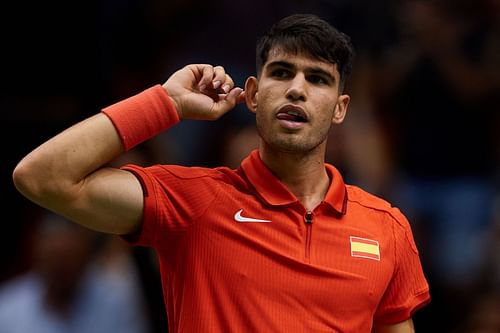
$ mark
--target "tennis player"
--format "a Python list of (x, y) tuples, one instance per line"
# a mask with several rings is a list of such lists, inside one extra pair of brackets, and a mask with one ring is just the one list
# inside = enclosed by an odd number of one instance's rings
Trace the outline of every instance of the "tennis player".
[[(13, 173), (14, 182), (20, 192), (36, 203), (91, 229), (122, 236), (133, 245), (153, 247), (158, 255), (170, 332), (354, 332), (405, 333), (414, 332), (412, 315), (430, 300), (428, 284), (424, 275), (409, 223), (403, 214), (384, 200), (346, 183), (337, 169), (324, 161), (328, 131), (344, 121), (350, 98), (343, 89), (351, 68), (353, 50), (348, 37), (317, 16), (298, 14), (280, 19), (259, 41), (257, 47), (257, 75), (247, 78), (244, 90), (236, 86), (224, 67), (193, 63), (173, 73), (163, 85), (158, 84), (105, 108), (45, 142), (20, 161)], [(154, 165), (146, 167), (131, 164), (116, 168), (103, 167), (117, 156), (185, 119), (216, 120), (242, 102), (255, 114), (260, 144), (236, 169)]]

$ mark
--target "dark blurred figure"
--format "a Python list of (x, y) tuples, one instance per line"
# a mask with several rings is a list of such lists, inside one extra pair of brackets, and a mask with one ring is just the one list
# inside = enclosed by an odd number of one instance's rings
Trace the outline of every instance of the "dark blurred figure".
[(465, 2), (410, 0), (400, 4), (395, 16), (400, 20), (399, 43), (387, 52), (385, 59), (379, 63), (377, 91), (379, 103), (378, 109), (383, 117), (390, 143), (396, 144), (392, 149), (395, 168), (401, 171), (394, 183), (392, 199), (408, 216), (414, 224), (417, 240), (421, 245), (424, 268), (428, 273), (434, 300), (427, 310), (434, 329), (444, 333), (461, 323), (461, 318), (470, 311), (472, 297), (482, 288), (492, 221), (493, 202), (498, 165), (500, 72), (500, 29), (497, 1)]
[(24, 333), (28, 332), (47, 333), (107, 333), (111, 332), (130, 333), (150, 333), (142, 302), (142, 297), (134, 279), (134, 272), (127, 258), (120, 249), (119, 243), (115, 243), (108, 238), (69, 222), (57, 215), (47, 213), (35, 233), (33, 247), (33, 269), (4, 283), (0, 290), (0, 333)]

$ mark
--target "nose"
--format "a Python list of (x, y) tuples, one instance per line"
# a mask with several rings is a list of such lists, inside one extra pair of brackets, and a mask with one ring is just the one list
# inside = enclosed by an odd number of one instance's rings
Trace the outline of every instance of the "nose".
[(286, 92), (286, 96), (288, 100), (295, 101), (306, 101), (307, 97), (307, 82), (303, 74), (299, 73), (298, 72), (293, 79), (289, 81), (291, 83), (290, 84)]

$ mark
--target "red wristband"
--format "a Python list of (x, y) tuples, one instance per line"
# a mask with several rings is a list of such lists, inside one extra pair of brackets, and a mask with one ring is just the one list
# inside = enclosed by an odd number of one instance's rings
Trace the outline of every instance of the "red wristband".
[(102, 109), (102, 112), (108, 116), (117, 130), (126, 152), (135, 146), (149, 139), (170, 127), (176, 124), (180, 121), (178, 114), (174, 105), (170, 99), (166, 91), (161, 85), (158, 84), (133, 96)]

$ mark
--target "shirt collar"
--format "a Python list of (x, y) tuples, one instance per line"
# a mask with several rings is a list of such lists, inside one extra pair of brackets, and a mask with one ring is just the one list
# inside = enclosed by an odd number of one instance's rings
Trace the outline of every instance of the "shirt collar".
[[(263, 162), (260, 157), (258, 150), (254, 150), (242, 161), (241, 166), (246, 176), (262, 198), (268, 203), (272, 205), (284, 205), (297, 202), (297, 198), (287, 188), (271, 171)], [(329, 164), (325, 164), (326, 170), (329, 176), (332, 181), (325, 197), (324, 202), (332, 207), (336, 211), (341, 214), (346, 214), (346, 206), (347, 198), (345, 184), (339, 171), (333, 166)]]

